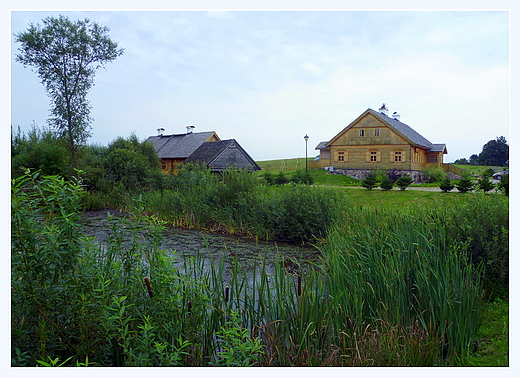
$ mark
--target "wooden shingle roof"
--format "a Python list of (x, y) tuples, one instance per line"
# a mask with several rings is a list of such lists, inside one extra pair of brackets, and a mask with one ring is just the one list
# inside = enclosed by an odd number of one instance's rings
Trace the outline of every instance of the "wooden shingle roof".
[(230, 139), (213, 142), (205, 142), (186, 159), (184, 163), (199, 163), (204, 164), (211, 169), (215, 171), (221, 171), (231, 167), (256, 171), (261, 169), (245, 150), (241, 147), (235, 139)]
[(214, 131), (209, 131), (207, 132), (195, 132), (183, 134), (162, 135), (154, 136), (150, 136), (147, 140), (153, 144), (158, 154), (159, 158), (187, 158), (198, 148), (210, 138), (214, 135), (219, 141), (220, 139)]
[(421, 147), (433, 152), (440, 152), (447, 153), (446, 146), (445, 144), (433, 144), (427, 139), (412, 128), (406, 124), (395, 118), (387, 116), (387, 115), (369, 108), (354, 121), (351, 123), (333, 138), (328, 142), (319, 144), (315, 149), (327, 149), (334, 141), (337, 138), (356, 123), (362, 118), (369, 114), (380, 120), (409, 142), (411, 145)]

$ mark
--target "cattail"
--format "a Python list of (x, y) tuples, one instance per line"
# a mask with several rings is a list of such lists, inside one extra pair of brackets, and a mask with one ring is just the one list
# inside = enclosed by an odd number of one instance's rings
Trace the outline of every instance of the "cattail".
[(350, 316), (347, 316), (347, 328), (350, 329), (352, 328), (352, 322)]
[(229, 302), (229, 294), (230, 290), (229, 286), (226, 286), (225, 291), (225, 301), (226, 303)]
[(153, 298), (154, 295), (152, 290), (151, 287), (150, 282), (148, 277), (145, 277), (144, 279), (150, 298)]

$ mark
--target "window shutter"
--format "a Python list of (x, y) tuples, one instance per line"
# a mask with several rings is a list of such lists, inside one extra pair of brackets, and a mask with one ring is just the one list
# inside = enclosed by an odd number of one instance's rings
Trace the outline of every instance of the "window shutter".
[(370, 162), (370, 157), (371, 155), (370, 150), (367, 150), (366, 153), (366, 162)]
[(376, 162), (378, 162), (378, 164), (381, 160), (381, 155), (380, 151), (377, 151), (376, 154)]
[(402, 153), (402, 162), (405, 162), (406, 160), (406, 151), (403, 150)]

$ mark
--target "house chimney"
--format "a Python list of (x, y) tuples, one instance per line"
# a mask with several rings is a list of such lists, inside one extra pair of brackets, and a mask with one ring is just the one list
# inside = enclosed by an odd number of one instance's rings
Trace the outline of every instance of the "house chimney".
[(388, 110), (385, 103), (384, 102), (379, 110), (379, 112), (387, 116), (388, 114)]
[(392, 115), (393, 119), (394, 119), (399, 121), (400, 119), (400, 115), (396, 112), (395, 111)]
[(157, 129), (158, 135), (158, 136), (162, 136), (165, 130), (164, 128), (159, 128)]
[(192, 125), (188, 125), (190, 126), (186, 126), (187, 131), (187, 135), (188, 134), (192, 133), (194, 128), (196, 127)]

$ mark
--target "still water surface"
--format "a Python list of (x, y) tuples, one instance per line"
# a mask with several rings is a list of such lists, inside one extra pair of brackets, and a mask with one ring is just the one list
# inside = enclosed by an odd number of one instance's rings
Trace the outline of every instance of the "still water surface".
[[(225, 262), (226, 268), (230, 268), (237, 258), (241, 268), (248, 270), (253, 268), (253, 266), (260, 267), (264, 260), (268, 270), (272, 269), (275, 259), (283, 256), (287, 261), (285, 266), (291, 270), (291, 259), (298, 262), (302, 262), (315, 260), (319, 255), (317, 249), (310, 246), (300, 246), (286, 243), (268, 242), (258, 241), (252, 238), (241, 236), (226, 235), (197, 230), (174, 227), (167, 227), (163, 233), (162, 243), (160, 248), (167, 251), (172, 257), (172, 261), (178, 260), (178, 264), (182, 264), (182, 259), (191, 256), (200, 256), (204, 258), (205, 265), (209, 267), (211, 261), (217, 262), (222, 257)], [(124, 218), (127, 214), (114, 210), (98, 210), (96, 211), (88, 211), (82, 214), (82, 228), (86, 236), (94, 237), (94, 243), (102, 245), (106, 243), (110, 234), (110, 223), (108, 219), (109, 213), (116, 218)]]

